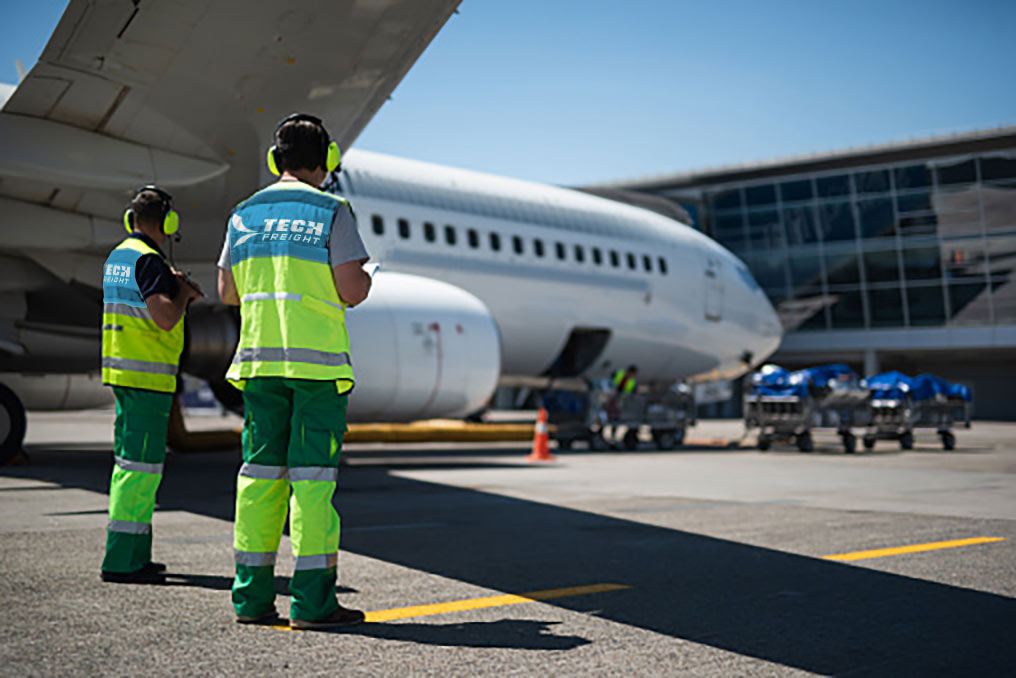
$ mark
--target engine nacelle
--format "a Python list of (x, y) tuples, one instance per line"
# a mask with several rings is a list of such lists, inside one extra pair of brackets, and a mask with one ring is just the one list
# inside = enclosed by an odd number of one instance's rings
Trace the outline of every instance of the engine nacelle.
[(380, 272), (375, 277), (369, 298), (359, 306), (348, 310), (346, 316), (357, 384), (349, 402), (349, 421), (404, 421), (446, 416), (462, 416), (482, 407), (494, 391), (500, 371), (500, 341), (498, 328), (489, 310), (477, 297), (455, 286), (430, 278), (391, 272)]

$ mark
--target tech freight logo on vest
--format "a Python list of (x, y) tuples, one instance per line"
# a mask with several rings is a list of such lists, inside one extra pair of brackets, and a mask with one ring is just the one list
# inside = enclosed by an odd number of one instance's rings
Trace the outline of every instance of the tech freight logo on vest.
[(251, 228), (244, 224), (239, 214), (233, 214), (231, 221), (231, 225), (235, 230), (244, 234), (234, 242), (234, 246), (239, 246), (252, 239), (260, 237), (256, 242), (286, 241), (316, 245), (320, 244), (324, 228), (324, 223), (297, 219), (292, 220), (277, 218), (265, 219), (262, 224)]
[(105, 267), (105, 274), (103, 280), (103, 284), (130, 284), (132, 275), (132, 266), (121, 264), (109, 264), (107, 263)]

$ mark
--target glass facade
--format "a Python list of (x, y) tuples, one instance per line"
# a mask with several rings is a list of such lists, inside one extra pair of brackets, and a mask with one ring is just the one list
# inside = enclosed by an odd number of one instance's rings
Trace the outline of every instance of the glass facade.
[(797, 174), (704, 188), (699, 208), (700, 228), (744, 260), (777, 309), (786, 304), (814, 309), (813, 315), (802, 317), (798, 331), (852, 329), (1016, 324), (1016, 149), (826, 172)]

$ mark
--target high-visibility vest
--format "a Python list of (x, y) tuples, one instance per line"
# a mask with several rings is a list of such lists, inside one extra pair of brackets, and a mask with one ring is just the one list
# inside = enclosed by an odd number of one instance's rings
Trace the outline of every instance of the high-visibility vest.
[(621, 393), (625, 395), (631, 394), (636, 389), (636, 380), (633, 376), (625, 381), (626, 371), (621, 368), (614, 373), (613, 382), (615, 388), (620, 388)]
[(234, 209), (229, 226), (230, 260), (237, 291), (241, 302), (241, 332), (236, 352), (226, 378), (242, 390), (245, 378), (276, 377), (336, 381), (339, 393), (352, 389), (354, 380), (345, 321), (345, 303), (338, 297), (329, 260), (328, 240), (336, 211), (347, 206), (346, 200), (297, 181), (276, 183), (256, 193)]
[(155, 254), (165, 261), (160, 252), (137, 238), (128, 237), (112, 251), (105, 263), (103, 273), (102, 368), (103, 384), (145, 389), (153, 391), (171, 393), (175, 392), (177, 371), (184, 342), (184, 325), (183, 318), (168, 332), (158, 327), (153, 320), (136, 281), (136, 265), (139, 258), (148, 254)]

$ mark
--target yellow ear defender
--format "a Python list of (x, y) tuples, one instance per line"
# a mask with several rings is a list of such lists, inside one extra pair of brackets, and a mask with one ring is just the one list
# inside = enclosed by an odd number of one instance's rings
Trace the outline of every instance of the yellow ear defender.
[[(279, 129), (288, 122), (302, 120), (308, 121), (318, 126), (323, 131), (323, 139), (320, 164), (330, 173), (340, 168), (341, 164), (341, 151), (337, 143), (331, 140), (320, 118), (308, 114), (296, 113), (285, 117), (276, 127), (276, 136)], [(279, 148), (274, 144), (268, 149), (266, 161), (270, 172), (276, 176), (281, 175), (280, 164), (278, 156)]]
[[(163, 206), (162, 231), (167, 235), (175, 235), (179, 229), (179, 216), (177, 212), (172, 209), (172, 196), (165, 191), (153, 185), (146, 185), (136, 190), (132, 198), (131, 203), (143, 192), (148, 191), (152, 191), (158, 194), (162, 201)], [(129, 207), (124, 213), (123, 218), (123, 222), (126, 229), (129, 233), (133, 231), (135, 217), (133, 209)]]

